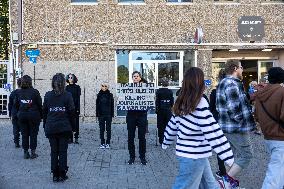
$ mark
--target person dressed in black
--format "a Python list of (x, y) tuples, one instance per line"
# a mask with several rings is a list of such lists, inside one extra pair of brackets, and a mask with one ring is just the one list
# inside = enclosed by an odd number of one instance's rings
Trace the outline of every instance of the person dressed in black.
[[(112, 119), (114, 116), (114, 101), (113, 94), (109, 92), (108, 86), (105, 82), (101, 85), (101, 89), (97, 95), (96, 104), (96, 117), (98, 117), (100, 130), (100, 135), (101, 143), (100, 148), (103, 149), (105, 148), (108, 149), (110, 148), (111, 132), (111, 125)], [(105, 131), (106, 129), (107, 135), (107, 140), (105, 141), (104, 135)]]
[(16, 148), (20, 148), (20, 143), (19, 145), (20, 137), (20, 126), (19, 126), (17, 117), (15, 108), (13, 108), (13, 104), (16, 97), (16, 95), (19, 90), (21, 86), (21, 78), (19, 78), (18, 77), (17, 82), (18, 89), (16, 89), (10, 93), (8, 106), (9, 116), (12, 121), (13, 129), (14, 140), (15, 146)]
[(74, 131), (75, 132), (74, 136), (75, 140), (75, 144), (78, 144), (79, 132), (79, 124), (80, 106), (80, 102), (81, 90), (80, 86), (76, 84), (78, 81), (77, 77), (73, 74), (72, 75), (71, 73), (66, 76), (66, 82), (69, 84), (66, 86), (66, 90), (72, 94), (73, 100), (74, 102), (76, 115), (75, 116), (76, 120), (75, 124), (72, 129), (73, 132), (72, 132), (71, 137), (69, 142), (72, 143), (73, 143), (73, 133)]
[[(135, 146), (134, 142), (135, 136), (136, 127), (138, 127), (139, 148), (139, 152), (141, 163), (142, 165), (146, 165), (147, 163), (145, 155), (146, 153), (146, 140), (145, 136), (147, 123), (147, 111), (143, 110), (129, 110), (128, 109), (126, 118), (128, 134), (128, 147), (130, 158), (128, 162), (129, 166), (133, 164), (135, 160)], [(141, 81), (141, 73), (135, 70), (132, 74), (133, 83), (140, 83)]]
[(157, 121), (158, 135), (159, 139), (159, 143), (162, 144), (163, 142), (164, 135), (164, 131), (172, 115), (172, 113), (171, 109), (174, 103), (174, 101), (173, 92), (169, 89), (167, 88), (169, 84), (167, 78), (163, 78), (162, 81), (162, 88), (159, 88), (156, 92), (156, 105)]
[[(32, 79), (29, 75), (24, 75), (21, 79), (21, 88), (17, 91), (15, 99), (14, 104), (15, 111), (21, 131), (22, 137), (22, 146), (24, 150), (24, 158), (27, 159), (31, 158), (32, 159), (39, 157), (36, 153), (38, 131), (42, 116), (42, 100), (39, 91), (32, 87)], [(29, 147), (31, 150), (31, 156), (29, 153)]]
[(68, 177), (66, 174), (68, 170), (67, 161), (67, 156), (68, 142), (70, 135), (72, 131), (72, 127), (75, 123), (75, 108), (71, 93), (65, 91), (65, 79), (63, 73), (58, 73), (52, 77), (52, 86), (53, 90), (46, 93), (44, 98), (43, 109), (43, 124), (46, 136), (49, 140), (50, 145), (51, 149), (51, 170), (53, 174), (53, 181), (56, 182), (61, 181), (65, 181)]
[[(210, 98), (209, 107), (212, 114), (215, 120), (218, 121), (219, 117), (219, 114), (217, 110), (216, 109), (216, 89), (218, 86), (216, 88), (212, 90), (210, 94)], [(220, 178), (221, 178), (226, 175), (226, 170), (225, 166), (224, 161), (223, 161), (218, 157), (217, 156), (219, 171), (216, 172), (216, 176)], [(218, 76), (218, 80), (220, 81), (226, 76), (223, 68), (219, 72)]]

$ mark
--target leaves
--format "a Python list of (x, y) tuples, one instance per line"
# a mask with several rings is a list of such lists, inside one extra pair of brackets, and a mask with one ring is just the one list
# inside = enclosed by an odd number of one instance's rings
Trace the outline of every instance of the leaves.
[(8, 0), (0, 0), (0, 59), (8, 60), (9, 46), (9, 4)]

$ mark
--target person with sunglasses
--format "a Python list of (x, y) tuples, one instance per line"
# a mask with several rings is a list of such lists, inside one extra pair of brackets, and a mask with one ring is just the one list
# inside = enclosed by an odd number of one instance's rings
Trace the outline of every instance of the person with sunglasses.
[[(96, 117), (98, 117), (99, 124), (100, 130), (100, 136), (101, 142), (100, 149), (110, 149), (111, 131), (111, 125), (112, 119), (114, 116), (114, 101), (113, 94), (109, 91), (108, 86), (105, 82), (101, 85), (101, 89), (97, 95), (96, 104)], [(106, 129), (107, 134), (107, 138), (105, 141), (104, 135)]]
[(68, 84), (66, 87), (66, 91), (70, 92), (72, 95), (75, 107), (75, 117), (76, 121), (72, 129), (72, 134), (70, 137), (70, 143), (73, 143), (73, 132), (75, 132), (74, 136), (75, 138), (75, 144), (79, 144), (78, 140), (79, 136), (79, 124), (80, 106), (80, 102), (81, 90), (80, 86), (76, 84), (78, 81), (77, 77), (73, 74), (69, 73), (66, 77), (66, 81)]

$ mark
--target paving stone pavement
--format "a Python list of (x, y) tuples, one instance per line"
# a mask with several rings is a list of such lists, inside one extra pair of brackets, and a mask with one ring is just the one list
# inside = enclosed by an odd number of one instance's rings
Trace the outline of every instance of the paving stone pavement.
[[(147, 167), (142, 165), (137, 157), (134, 165), (127, 165), (128, 158), (127, 141), (127, 132), (125, 124), (116, 124), (112, 125), (112, 131), (111, 150), (106, 150), (99, 149), (99, 128), (97, 123), (81, 123), (80, 132), (79, 144), (70, 144), (68, 150), (68, 161), (69, 169), (68, 173), (69, 179), (63, 183), (53, 183), (50, 171), (50, 149), (48, 140), (44, 135), (43, 129), (41, 126), (38, 137), (38, 146), (37, 150), (39, 157), (33, 160), (27, 160), (23, 159), (23, 149), (15, 149), (12, 137), (12, 126), (9, 120), (1, 120), (0, 121), (0, 189), (54, 189), (58, 188), (63, 189), (78, 189), (82, 188), (99, 189), (170, 189), (177, 173), (177, 163), (175, 158), (174, 145), (165, 151), (155, 144), (155, 125), (149, 125), (149, 134), (147, 134), (147, 152), (146, 156), (148, 161)], [(263, 181), (268, 159), (268, 155), (265, 150), (262, 137), (257, 135), (252, 134), (252, 144), (254, 157), (248, 168), (244, 170), (240, 178), (241, 186), (247, 189), (260, 189)], [(215, 172), (217, 164), (215, 154), (210, 160), (213, 172)], [(135, 143), (138, 148), (138, 139)], [(138, 157), (138, 149), (135, 150)]]

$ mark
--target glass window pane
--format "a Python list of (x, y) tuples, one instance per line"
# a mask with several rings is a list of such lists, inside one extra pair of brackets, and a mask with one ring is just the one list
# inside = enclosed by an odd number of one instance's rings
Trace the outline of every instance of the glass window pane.
[(217, 86), (219, 82), (218, 79), (218, 75), (221, 69), (223, 69), (225, 66), (225, 62), (213, 62), (212, 65), (212, 86), (215, 87)]
[(173, 62), (169, 63), (159, 63), (158, 66), (158, 85), (159, 87), (163, 86), (161, 84), (162, 78), (167, 78), (169, 81), (169, 86), (179, 86), (179, 63), (177, 62)]
[(148, 83), (155, 83), (155, 64), (153, 63), (134, 63), (133, 66), (133, 71), (139, 71), (142, 75), (142, 77), (146, 80), (147, 80)]
[[(117, 61), (117, 83), (128, 83), (129, 81), (129, 51), (127, 50), (118, 50), (116, 51)], [(126, 116), (127, 112), (128, 111), (117, 110), (117, 116)]]
[(129, 51), (127, 50), (117, 50), (117, 83), (128, 83), (129, 81)]
[(185, 51), (183, 62), (183, 73), (184, 73), (190, 68), (194, 66), (195, 59), (194, 52), (193, 50), (188, 50), (190, 51)]
[(144, 2), (144, 0), (120, 0), (117, 2), (131, 2), (129, 3), (134, 2)]
[(136, 52), (138, 53), (133, 53), (132, 58), (132, 60), (176, 60), (180, 59), (180, 53), (178, 52)]
[(7, 82), (7, 65), (5, 64), (0, 64), (0, 88), (4, 88), (4, 84), (8, 83)]
[(284, 0), (261, 0), (264, 2), (280, 2), (284, 3)]
[(167, 2), (193, 2), (193, 0), (167, 0)]
[(264, 79), (265, 77), (266, 75), (267, 77), (268, 71), (269, 69), (273, 67), (273, 62), (261, 62), (259, 73), (260, 78), (258, 79)]
[(80, 3), (84, 3), (89, 2), (87, 3), (92, 2), (97, 2), (97, 0), (71, 0), (72, 3), (76, 2), (77, 4), (77, 2)]

